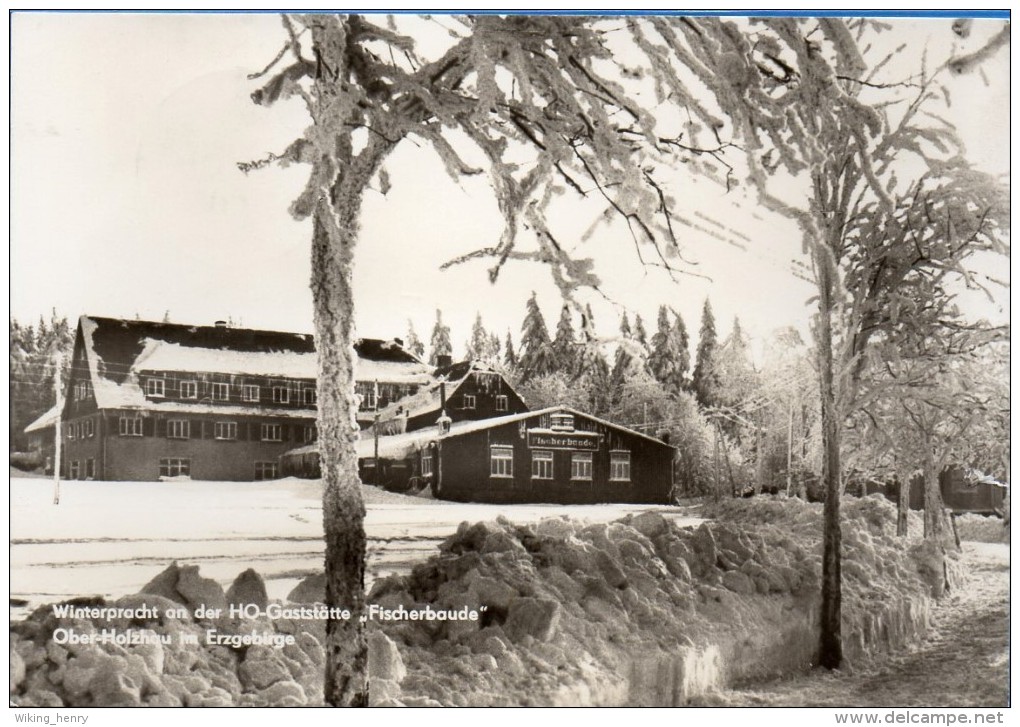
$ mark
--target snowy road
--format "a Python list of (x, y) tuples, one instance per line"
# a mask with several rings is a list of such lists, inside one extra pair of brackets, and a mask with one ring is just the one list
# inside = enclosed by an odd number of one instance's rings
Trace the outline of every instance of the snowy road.
[(964, 563), (970, 579), (962, 589), (934, 610), (934, 625), (925, 639), (904, 652), (876, 659), (851, 673), (836, 675), (819, 671), (795, 678), (728, 692), (721, 696), (727, 705), (756, 706), (892, 707), (1002, 707), (1008, 705), (1009, 661), (1009, 545), (964, 542)]
[[(167, 482), (161, 483), (63, 482), (60, 505), (52, 505), (52, 482), (38, 479), (11, 479), (11, 600), (27, 601), (29, 606), (84, 595), (117, 596), (135, 592), (173, 561), (200, 565), (202, 574), (227, 586), (240, 571), (252, 567), (265, 577), (271, 598), (283, 598), (303, 576), (321, 569), (323, 557), (320, 483), (293, 479), (270, 482)], [(406, 572), (412, 563), (425, 557), (463, 521), (491, 520), (502, 513), (517, 523), (564, 515), (596, 522), (616, 519), (632, 512), (656, 509), (691, 525), (700, 521), (681, 509), (628, 505), (557, 506), (553, 505), (521, 505), (505, 506), (451, 503), (401, 496), (366, 487), (369, 580), (394, 572)], [(11, 609), (15, 617), (25, 609)]]

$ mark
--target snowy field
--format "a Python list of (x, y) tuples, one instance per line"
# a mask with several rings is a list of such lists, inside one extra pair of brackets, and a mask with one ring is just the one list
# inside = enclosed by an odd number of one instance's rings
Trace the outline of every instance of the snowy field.
[[(323, 557), (320, 481), (289, 479), (266, 482), (62, 482), (60, 504), (54, 506), (52, 480), (16, 478), (10, 480), (11, 531), (10, 568), (11, 597), (29, 604), (10, 610), (14, 618), (33, 605), (84, 595), (117, 596), (135, 592), (171, 562), (198, 564), (203, 575), (216, 579), (226, 587), (240, 571), (252, 566), (266, 579), (270, 598), (282, 598), (304, 576), (321, 569)], [(492, 520), (500, 514), (520, 523), (563, 515), (595, 522), (611, 521), (629, 513), (655, 509), (685, 524), (697, 524), (687, 508), (638, 505), (491, 505), (454, 503), (414, 498), (365, 487), (370, 580), (394, 572), (406, 572), (412, 563), (426, 556), (463, 521)]]

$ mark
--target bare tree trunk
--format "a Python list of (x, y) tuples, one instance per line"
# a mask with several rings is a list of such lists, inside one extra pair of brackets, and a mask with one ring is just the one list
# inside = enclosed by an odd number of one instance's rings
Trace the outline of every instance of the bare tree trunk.
[(841, 491), (839, 426), (834, 376), (832, 341), (832, 293), (833, 283), (828, 266), (823, 263), (819, 283), (819, 319), (817, 336), (822, 413), (823, 473), (826, 495), (823, 513), (823, 545), (821, 606), (820, 665), (830, 669), (840, 668), (842, 660), (841, 618), (841, 560), (840, 497)]
[(347, 621), (331, 617), (327, 620), (324, 699), (333, 706), (366, 706), (368, 702), (367, 663), (367, 645), (362, 617), (364, 606), (364, 577), (366, 546), (363, 505), (355, 448), (357, 403), (354, 390), (354, 308), (351, 288), (353, 253), (356, 231), (356, 211), (332, 215), (326, 202), (320, 201), (315, 215), (312, 256), (312, 280), (318, 359), (318, 420), (321, 472), (324, 484), (323, 507), (325, 546), (326, 602), (330, 606), (350, 609), (351, 619)]
[(899, 487), (897, 507), (897, 535), (905, 538), (908, 534), (908, 530), (910, 502), (910, 491), (911, 485), (909, 476), (904, 476), (899, 479)]

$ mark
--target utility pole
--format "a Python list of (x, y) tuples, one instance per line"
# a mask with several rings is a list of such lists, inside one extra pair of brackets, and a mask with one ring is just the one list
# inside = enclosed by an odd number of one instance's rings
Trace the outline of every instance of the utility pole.
[(379, 435), (380, 415), (376, 411), (374, 418), (373, 430), (374, 436), (374, 460), (373, 483), (374, 485), (379, 486), (379, 471), (380, 467), (379, 454)]
[(53, 360), (54, 376), (55, 406), (57, 414), (55, 424), (54, 483), (54, 492), (53, 505), (59, 505), (60, 499), (60, 481), (62, 426), (62, 400), (61, 373), (61, 354), (55, 351)]
[(793, 401), (792, 398), (789, 405), (788, 420), (788, 436), (787, 469), (787, 484), (786, 493), (788, 497), (791, 496), (792, 490), (792, 442), (793, 420)]

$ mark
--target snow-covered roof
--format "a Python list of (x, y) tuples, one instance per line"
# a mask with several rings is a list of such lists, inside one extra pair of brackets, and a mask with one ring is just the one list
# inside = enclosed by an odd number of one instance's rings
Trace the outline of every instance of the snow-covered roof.
[(234, 374), (238, 375), (269, 376), (298, 379), (314, 379), (317, 374), (317, 357), (315, 353), (279, 352), (258, 352), (193, 347), (147, 338), (142, 353), (136, 358), (134, 366), (135, 370)]
[[(83, 316), (80, 320), (85, 354), (94, 395), (99, 408), (144, 409), (245, 414), (245, 407), (157, 401), (145, 398), (138, 372), (186, 372), (260, 376), (313, 381), (317, 378), (317, 358), (312, 337), (306, 334), (98, 318)], [(396, 340), (360, 339), (356, 342), (355, 380), (405, 384), (424, 384), (432, 381), (431, 367), (406, 350)], [(310, 416), (307, 410), (289, 410), (273, 407), (271, 412), (290, 417)], [(265, 414), (266, 408), (248, 407), (252, 413)]]
[[(568, 413), (594, 421), (629, 435), (645, 439), (664, 447), (672, 447), (658, 439), (566, 406), (554, 406), (539, 410), (479, 420), (456, 422), (452, 424), (448, 433), (441, 438), (444, 440), (552, 413)], [(378, 437), (378, 452), (380, 458), (395, 459), (404, 459), (415, 451), (423, 448), (428, 443), (439, 439), (436, 426), (430, 426), (420, 430), (393, 435), (382, 436)], [(358, 459), (375, 457), (376, 439), (369, 435), (355, 442)], [(313, 444), (288, 451), (288, 455), (307, 454), (317, 450), (317, 445)]]
[(56, 405), (25, 427), (24, 432), (29, 433), (42, 430), (55, 425), (60, 415), (61, 408)]
[[(435, 370), (435, 375), (439, 380), (416, 393), (393, 402), (386, 407), (372, 414), (378, 413), (381, 422), (401, 416), (413, 417), (439, 410), (441, 405), (441, 382), (447, 383), (446, 394), (448, 400), (452, 399), (459, 388), (473, 373), (500, 374), (500, 372), (487, 363), (476, 361), (465, 361)], [(509, 383), (504, 380), (504, 384), (509, 388)]]
[(457, 423), (463, 426), (454, 425), (447, 437), (457, 436), (487, 429), (509, 423), (520, 421), (533, 417), (559, 412), (568, 413), (597, 422), (605, 426), (630, 435), (648, 440), (662, 446), (669, 446), (661, 440), (623, 426), (578, 410), (562, 405), (558, 405), (539, 410), (505, 416)]

